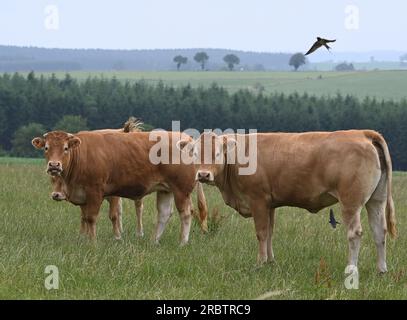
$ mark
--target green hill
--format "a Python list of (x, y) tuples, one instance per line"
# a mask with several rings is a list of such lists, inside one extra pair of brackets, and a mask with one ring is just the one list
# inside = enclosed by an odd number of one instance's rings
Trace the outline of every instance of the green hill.
[[(407, 71), (393, 70), (395, 71), (366, 71), (344, 72), (129, 72), (125, 71), (117, 72), (84, 72), (80, 71), (70, 73), (75, 79), (84, 80), (88, 77), (102, 77), (109, 78), (114, 77), (122, 81), (133, 81), (144, 80), (149, 83), (156, 83), (160, 81), (177, 86), (188, 84), (195, 86), (209, 86), (214, 82), (232, 91), (247, 89), (251, 91), (278, 92), (288, 93), (297, 92), (301, 93), (306, 92), (313, 95), (335, 95), (339, 92), (343, 94), (348, 94), (363, 98), (367, 96), (382, 99), (390, 99), (399, 100), (407, 97)], [(56, 77), (64, 77), (64, 73), (58, 72)], [(50, 72), (43, 75), (50, 76)]]

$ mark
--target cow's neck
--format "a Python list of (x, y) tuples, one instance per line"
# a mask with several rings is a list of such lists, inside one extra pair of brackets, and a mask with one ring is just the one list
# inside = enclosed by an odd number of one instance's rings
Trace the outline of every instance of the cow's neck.
[(66, 200), (76, 205), (81, 205), (86, 203), (86, 194), (83, 185), (80, 180), (81, 176), (81, 171), (79, 158), (80, 152), (79, 147), (71, 150), (71, 155), (70, 160), (67, 166), (67, 168), (61, 176), (63, 179), (65, 189), (64, 191), (66, 196)]
[(236, 179), (236, 173), (238, 168), (236, 168), (236, 164), (226, 164), (222, 173), (218, 175), (215, 179), (215, 184), (220, 191), (224, 200), (226, 204), (233, 208), (243, 215), (247, 211), (244, 204), (244, 200), (241, 197), (241, 192), (238, 188), (238, 185)]
[(224, 168), (221, 174), (217, 175), (215, 178), (215, 183), (217, 187), (221, 190), (223, 190), (230, 184), (231, 170), (233, 170), (232, 165), (230, 164), (225, 164)]
[(67, 186), (69, 187), (70, 182), (72, 182), (74, 175), (74, 171), (78, 170), (79, 161), (79, 156), (80, 150), (79, 152), (80, 147), (76, 147), (78, 148), (71, 149), (70, 153), (71, 151), (69, 162), (66, 169), (62, 175), (63, 178)]

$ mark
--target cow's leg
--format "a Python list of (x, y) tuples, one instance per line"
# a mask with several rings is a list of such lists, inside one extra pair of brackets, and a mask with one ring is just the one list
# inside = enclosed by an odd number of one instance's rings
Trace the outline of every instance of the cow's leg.
[(135, 205), (136, 213), (136, 236), (139, 237), (143, 237), (144, 235), (142, 217), (143, 219), (143, 207), (144, 209), (143, 201), (142, 199), (138, 199), (134, 201)]
[(382, 273), (387, 272), (386, 255), (386, 233), (387, 231), (385, 215), (386, 201), (380, 200), (371, 199), (366, 203), (366, 207), (368, 214), (368, 218), (370, 226), (376, 246), (377, 250), (377, 267), (379, 272)]
[(106, 199), (109, 203), (109, 217), (112, 223), (113, 231), (116, 240), (120, 240), (121, 238), (121, 198), (119, 197), (107, 197)]
[(81, 218), (80, 231), (80, 235), (83, 236), (87, 235), (88, 233), (88, 228), (87, 224), (86, 215), (82, 209), (81, 212)]
[(122, 222), (123, 214), (122, 216), (123, 210), (123, 202), (122, 198), (118, 198), (121, 200), (119, 200), (119, 204), (117, 210), (117, 212), (119, 220), (119, 229), (120, 233), (123, 233), (123, 220)]
[(179, 192), (174, 194), (175, 200), (175, 204), (180, 215), (181, 225), (181, 237), (180, 235), (181, 240), (180, 241), (181, 245), (184, 245), (188, 243), (192, 217), (191, 212), (191, 196), (181, 192)]
[(156, 204), (158, 213), (157, 216), (157, 222), (155, 236), (155, 242), (158, 243), (162, 235), (166, 225), (171, 215), (172, 201), (173, 196), (172, 193), (160, 191), (158, 191), (157, 194), (157, 202)]
[(86, 222), (88, 231), (88, 235), (91, 240), (95, 240), (96, 238), (96, 224), (99, 212), (103, 199), (101, 196), (87, 196), (87, 202), (85, 205), (81, 205), (82, 215), (83, 215)]
[(269, 262), (274, 260), (274, 255), (272, 245), (272, 238), (274, 229), (275, 217), (275, 210), (273, 207), (270, 211), (269, 216), (270, 216), (269, 221), (269, 231), (267, 243), (267, 252), (268, 260)]
[(347, 207), (342, 205), (342, 210), (341, 208), (344, 223), (347, 228), (347, 235), (349, 246), (348, 265), (352, 265), (357, 266), (361, 239), (362, 233), (362, 228), (360, 220), (360, 215), (362, 207), (361, 206), (353, 207)]
[(267, 262), (268, 254), (268, 247), (270, 228), (270, 219), (271, 217), (269, 209), (266, 204), (259, 200), (257, 201), (253, 201), (251, 205), (251, 209), (252, 215), (254, 219), (256, 234), (259, 244), (259, 250), (257, 258), (257, 264), (261, 265)]

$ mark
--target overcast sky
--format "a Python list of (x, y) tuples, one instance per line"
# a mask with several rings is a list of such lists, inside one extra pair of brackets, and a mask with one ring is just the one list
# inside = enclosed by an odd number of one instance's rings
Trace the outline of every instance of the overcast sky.
[(251, 51), (284, 52), (305, 51), (312, 43), (316, 36), (339, 39), (333, 48), (338, 51), (407, 50), (407, 1), (403, 0), (221, 0), (98, 0), (0, 0), (0, 44), (9, 45), (72, 48), (147, 49), (158, 48), (225, 48)]

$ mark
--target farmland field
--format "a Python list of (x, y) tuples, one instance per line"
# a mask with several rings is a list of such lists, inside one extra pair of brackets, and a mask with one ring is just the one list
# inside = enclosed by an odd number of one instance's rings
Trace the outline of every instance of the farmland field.
[[(80, 209), (66, 202), (61, 203), (50, 200), (50, 187), (43, 160), (26, 160), (3, 158), (0, 163), (0, 299), (61, 299), (65, 298), (78, 299), (118, 298), (131, 299), (254, 299), (267, 292), (275, 291), (274, 299), (407, 299), (407, 219), (407, 173), (395, 173), (393, 193), (398, 221), (399, 239), (387, 241), (389, 273), (382, 276), (377, 275), (375, 264), (376, 254), (364, 210), (362, 223), (364, 230), (359, 264), (360, 280), (359, 290), (346, 290), (343, 283), (347, 252), (344, 227), (340, 225), (335, 231), (328, 223), (327, 208), (315, 216), (297, 208), (278, 208), (274, 244), (276, 262), (259, 268), (255, 266), (257, 243), (252, 220), (243, 218), (225, 205), (216, 189), (208, 187), (206, 193), (210, 209), (218, 208), (222, 218), (218, 221), (210, 220), (210, 234), (203, 235), (195, 221), (193, 225), (189, 245), (180, 248), (178, 240), (180, 226), (178, 215), (175, 211), (159, 246), (153, 245), (151, 239), (156, 218), (154, 196), (149, 196), (145, 202), (145, 239), (137, 239), (135, 235), (135, 216), (132, 201), (124, 200), (124, 231), (123, 240), (115, 242), (107, 214), (107, 205), (103, 206), (98, 225), (98, 241), (94, 244), (78, 238)], [(47, 291), (44, 287), (46, 265), (55, 265), (59, 268), (60, 282), (59, 289)], [(328, 281), (315, 282), (315, 274), (322, 257), (326, 261)], [(336, 218), (341, 221), (339, 211), (335, 206)]]
[[(297, 92), (302, 93), (306, 92), (312, 95), (336, 95), (337, 93), (348, 94), (363, 98), (367, 96), (383, 99), (390, 99), (399, 100), (407, 97), (407, 71), (366, 71), (344, 72), (261, 72), (173, 72), (147, 72), (113, 71), (111, 72), (71, 72), (72, 77), (83, 80), (89, 77), (102, 77), (109, 79), (114, 76), (119, 80), (128, 81), (144, 80), (149, 83), (157, 84), (161, 79), (165, 84), (178, 86), (188, 84), (195, 86), (209, 86), (215, 82), (233, 92), (239, 89), (246, 89), (257, 92), (259, 88), (264, 87), (264, 93), (279, 92), (288, 93)], [(56, 72), (57, 77), (63, 77), (65, 73)], [(49, 77), (51, 73), (42, 73)]]

